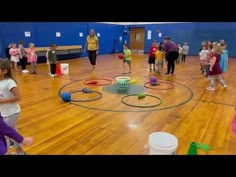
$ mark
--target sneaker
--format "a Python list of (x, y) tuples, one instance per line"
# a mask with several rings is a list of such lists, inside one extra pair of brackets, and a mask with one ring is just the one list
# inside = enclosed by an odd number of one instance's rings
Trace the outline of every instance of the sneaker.
[(29, 73), (29, 72), (26, 68), (25, 71), (24, 69), (25, 73)]
[(152, 72), (152, 69), (150, 69), (150, 72)]
[(50, 75), (52, 76), (50, 77), (55, 78), (55, 75), (53, 74)]
[(15, 147), (15, 143), (14, 142), (10, 140), (10, 144), (9, 148), (11, 148)]
[(165, 73), (165, 75), (169, 75), (171, 73)]
[(19, 153), (15, 152), (11, 154), (14, 155), (26, 155), (26, 153), (24, 152), (17, 152)]
[(225, 83), (223, 86), (226, 90), (227, 86)]
[(208, 87), (205, 89), (213, 91), (216, 89), (213, 87)]

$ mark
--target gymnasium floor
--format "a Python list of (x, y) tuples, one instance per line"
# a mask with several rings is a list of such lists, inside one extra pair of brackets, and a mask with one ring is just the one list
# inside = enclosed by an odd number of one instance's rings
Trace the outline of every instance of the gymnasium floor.
[[(148, 135), (153, 132), (160, 131), (168, 132), (173, 134), (178, 138), (179, 144), (176, 154), (186, 154), (189, 146), (189, 143), (193, 141), (208, 144), (214, 149), (207, 152), (198, 149), (199, 154), (236, 154), (236, 137), (231, 130), (231, 123), (234, 113), (234, 105), (236, 105), (236, 96), (235, 91), (236, 85), (235, 72), (236, 60), (230, 58), (228, 72), (225, 76), (225, 80), (228, 86), (226, 91), (218, 84), (214, 92), (205, 90), (208, 84), (208, 80), (201, 75), (198, 57), (188, 57), (186, 64), (178, 64), (176, 67), (176, 76), (158, 75), (150, 72), (147, 64), (146, 55), (140, 54), (133, 55), (131, 79), (136, 79), (138, 84), (142, 86), (153, 75), (162, 81), (160, 88), (168, 88), (171, 82), (175, 87), (167, 90), (147, 90), (147, 93), (160, 97), (163, 101), (162, 105), (154, 108), (135, 108), (124, 105), (120, 100), (123, 95), (108, 93), (104, 91), (102, 86), (90, 87), (91, 89), (99, 91), (103, 94), (103, 98), (93, 102), (87, 102), (71, 104), (62, 102), (57, 93), (62, 86), (67, 85), (62, 91), (78, 91), (87, 86), (83, 83), (85, 79), (93, 77), (111, 79), (115, 84), (115, 77), (122, 74), (121, 61), (117, 59), (117, 55), (103, 55), (98, 57), (97, 68), (95, 72), (91, 72), (91, 68), (88, 59), (83, 58), (63, 61), (60, 63), (69, 63), (70, 70), (70, 74), (61, 76), (57, 78), (49, 78), (46, 64), (39, 64), (37, 69), (38, 75), (23, 74), (20, 72), (13, 72), (18, 83), (21, 95), (21, 99), (20, 103), (22, 110), (18, 122), (18, 130), (25, 136), (33, 136), (35, 140), (33, 147), (24, 147), (26, 153), (35, 155), (48, 154), (147, 154), (148, 150), (147, 145)], [(157, 101), (153, 98), (149, 98), (144, 101), (140, 100), (140, 102), (135, 98), (129, 98), (125, 100), (130, 103), (150, 105), (150, 103)], [(87, 95), (79, 92), (72, 95), (72, 98), (78, 99), (97, 98), (97, 94)], [(168, 80), (168, 84), (163, 82)], [(108, 81), (100, 81), (106, 83)]]

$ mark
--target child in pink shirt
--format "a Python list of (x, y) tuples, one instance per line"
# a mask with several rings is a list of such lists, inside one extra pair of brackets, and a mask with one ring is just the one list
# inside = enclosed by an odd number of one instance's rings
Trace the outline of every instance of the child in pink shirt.
[(17, 64), (19, 61), (19, 57), (20, 53), (18, 49), (16, 48), (16, 44), (13, 44), (11, 50), (10, 48), (9, 53), (11, 57), (11, 61), (13, 65), (13, 67), (16, 71), (17, 69), (18, 71)]
[(34, 48), (34, 44), (32, 43), (29, 44), (29, 49), (27, 50), (28, 58), (28, 62), (31, 63), (31, 70), (32, 68), (31, 74), (37, 74), (35, 70), (37, 62), (37, 57), (36, 52)]

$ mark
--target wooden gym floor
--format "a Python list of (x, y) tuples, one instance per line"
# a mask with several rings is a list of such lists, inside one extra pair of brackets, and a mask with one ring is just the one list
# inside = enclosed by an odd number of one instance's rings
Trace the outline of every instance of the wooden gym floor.
[[(94, 77), (111, 79), (115, 83), (115, 76), (121, 75), (122, 70), (121, 65), (121, 61), (117, 59), (117, 55), (103, 55), (98, 57), (97, 68), (95, 72), (91, 72), (91, 68), (88, 59), (84, 58), (62, 61), (70, 65), (70, 74), (61, 76), (57, 78), (49, 78), (46, 64), (39, 64), (37, 70), (39, 75), (23, 74), (20, 72), (13, 72), (18, 83), (21, 95), (21, 99), (20, 103), (22, 110), (17, 125), (19, 132), (25, 136), (33, 136), (35, 140), (33, 147), (24, 147), (26, 153), (35, 155), (46, 154), (148, 154), (147, 142), (149, 133), (160, 131), (164, 131), (174, 134), (178, 139), (179, 143), (177, 154), (186, 154), (191, 141), (208, 144), (215, 149), (207, 152), (198, 149), (199, 154), (236, 154), (236, 137), (231, 130), (231, 123), (234, 112), (234, 105), (236, 105), (236, 97), (235, 90), (236, 86), (235, 73), (236, 59), (230, 59), (228, 71), (225, 77), (228, 87), (226, 91), (218, 84), (214, 92), (205, 89), (208, 85), (208, 80), (201, 75), (198, 57), (188, 57), (186, 63), (176, 65), (176, 76), (157, 75), (149, 72), (147, 61), (147, 55), (138, 54), (133, 56), (131, 78), (136, 79), (138, 84), (142, 85), (151, 75), (155, 75), (158, 79), (166, 81), (173, 81), (175, 88), (168, 90), (147, 90), (148, 93), (158, 96), (163, 100), (163, 104), (161, 108), (169, 108), (164, 110), (148, 111), (142, 112), (142, 110), (147, 110), (147, 108), (134, 108), (123, 105), (120, 101), (122, 95), (112, 94), (103, 91), (101, 87), (89, 87), (103, 93), (103, 98), (97, 101), (79, 104), (79, 105), (92, 107), (98, 109), (109, 109), (105, 111), (90, 109), (67, 103), (63, 103), (58, 96), (59, 89), (64, 85), (73, 81), (77, 81), (65, 87), (64, 91), (75, 91), (87, 86), (83, 85), (83, 80), (87, 78)], [(98, 96), (94, 95), (89, 96), (79, 93), (77, 93), (72, 96), (77, 99), (82, 98), (84, 99)], [(132, 98), (125, 100), (138, 105), (137, 99)], [(108, 110), (129, 111), (138, 111), (136, 112), (115, 112)], [(155, 101), (153, 98), (148, 98), (149, 101)], [(186, 101), (186, 104), (177, 106)], [(166, 88), (165, 84), (160, 84)]]

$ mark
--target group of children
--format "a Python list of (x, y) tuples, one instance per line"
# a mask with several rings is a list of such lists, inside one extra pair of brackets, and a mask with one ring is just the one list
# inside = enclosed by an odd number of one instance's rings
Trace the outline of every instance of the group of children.
[(29, 48), (26, 50), (24, 47), (24, 43), (25, 42), (21, 41), (19, 43), (18, 49), (15, 43), (10, 43), (7, 49), (6, 50), (6, 55), (11, 62), (12, 64), (12, 68), (14, 68), (17, 72), (18, 70), (18, 62), (22, 63), (21, 64), (22, 69), (22, 73), (26, 73), (30, 72), (26, 69), (26, 66), (27, 62), (31, 63), (31, 74), (38, 74), (36, 73), (36, 69), (37, 57), (36, 52), (34, 48), (34, 44), (32, 43), (29, 44)]
[(179, 57), (177, 58), (176, 63), (181, 63), (179, 62), (184, 63), (185, 63), (187, 55), (188, 55), (189, 51), (189, 47), (187, 43), (186, 41), (182, 47), (181, 44), (178, 44), (179, 53)]
[(227, 84), (226, 86), (223, 75), (227, 70), (228, 62), (228, 51), (226, 48), (227, 46), (224, 40), (221, 40), (220, 43), (215, 42), (211, 41), (208, 41), (208, 43), (204, 41), (202, 42), (202, 46), (200, 50), (199, 57), (200, 55), (200, 64), (202, 73), (205, 73), (205, 76), (208, 77), (209, 81), (209, 86), (205, 89), (214, 91), (215, 89), (215, 80), (219, 81), (224, 88), (227, 88)]
[[(160, 73), (161, 68), (163, 68), (164, 52), (163, 45), (162, 43), (158, 43), (154, 40), (150, 49), (148, 62), (150, 66), (150, 72), (155, 71), (158, 73)], [(123, 54), (124, 56), (122, 64), (123, 68), (123, 74), (131, 73), (131, 52), (129, 48), (127, 43), (126, 42), (123, 46)], [(126, 63), (128, 66), (128, 71), (126, 71)], [(157, 69), (156, 67), (157, 65)]]
[[(29, 48), (26, 50), (24, 47), (24, 43), (25, 42), (21, 41), (19, 43), (18, 49), (15, 43), (10, 43), (7, 49), (6, 50), (6, 54), (7, 58), (11, 61), (12, 65), (12, 69), (13, 67), (17, 72), (18, 70), (17, 66), (19, 61), (21, 64), (22, 69), (22, 73), (29, 73), (29, 72), (26, 68), (27, 62), (31, 64), (31, 74), (37, 74), (36, 69), (37, 61), (38, 59), (35, 48), (35, 45), (32, 43), (29, 44)], [(56, 50), (56, 44), (52, 44), (50, 48), (47, 50), (46, 55), (49, 72), (49, 73), (51, 77), (55, 77), (56, 75), (56, 65), (57, 61)]]

